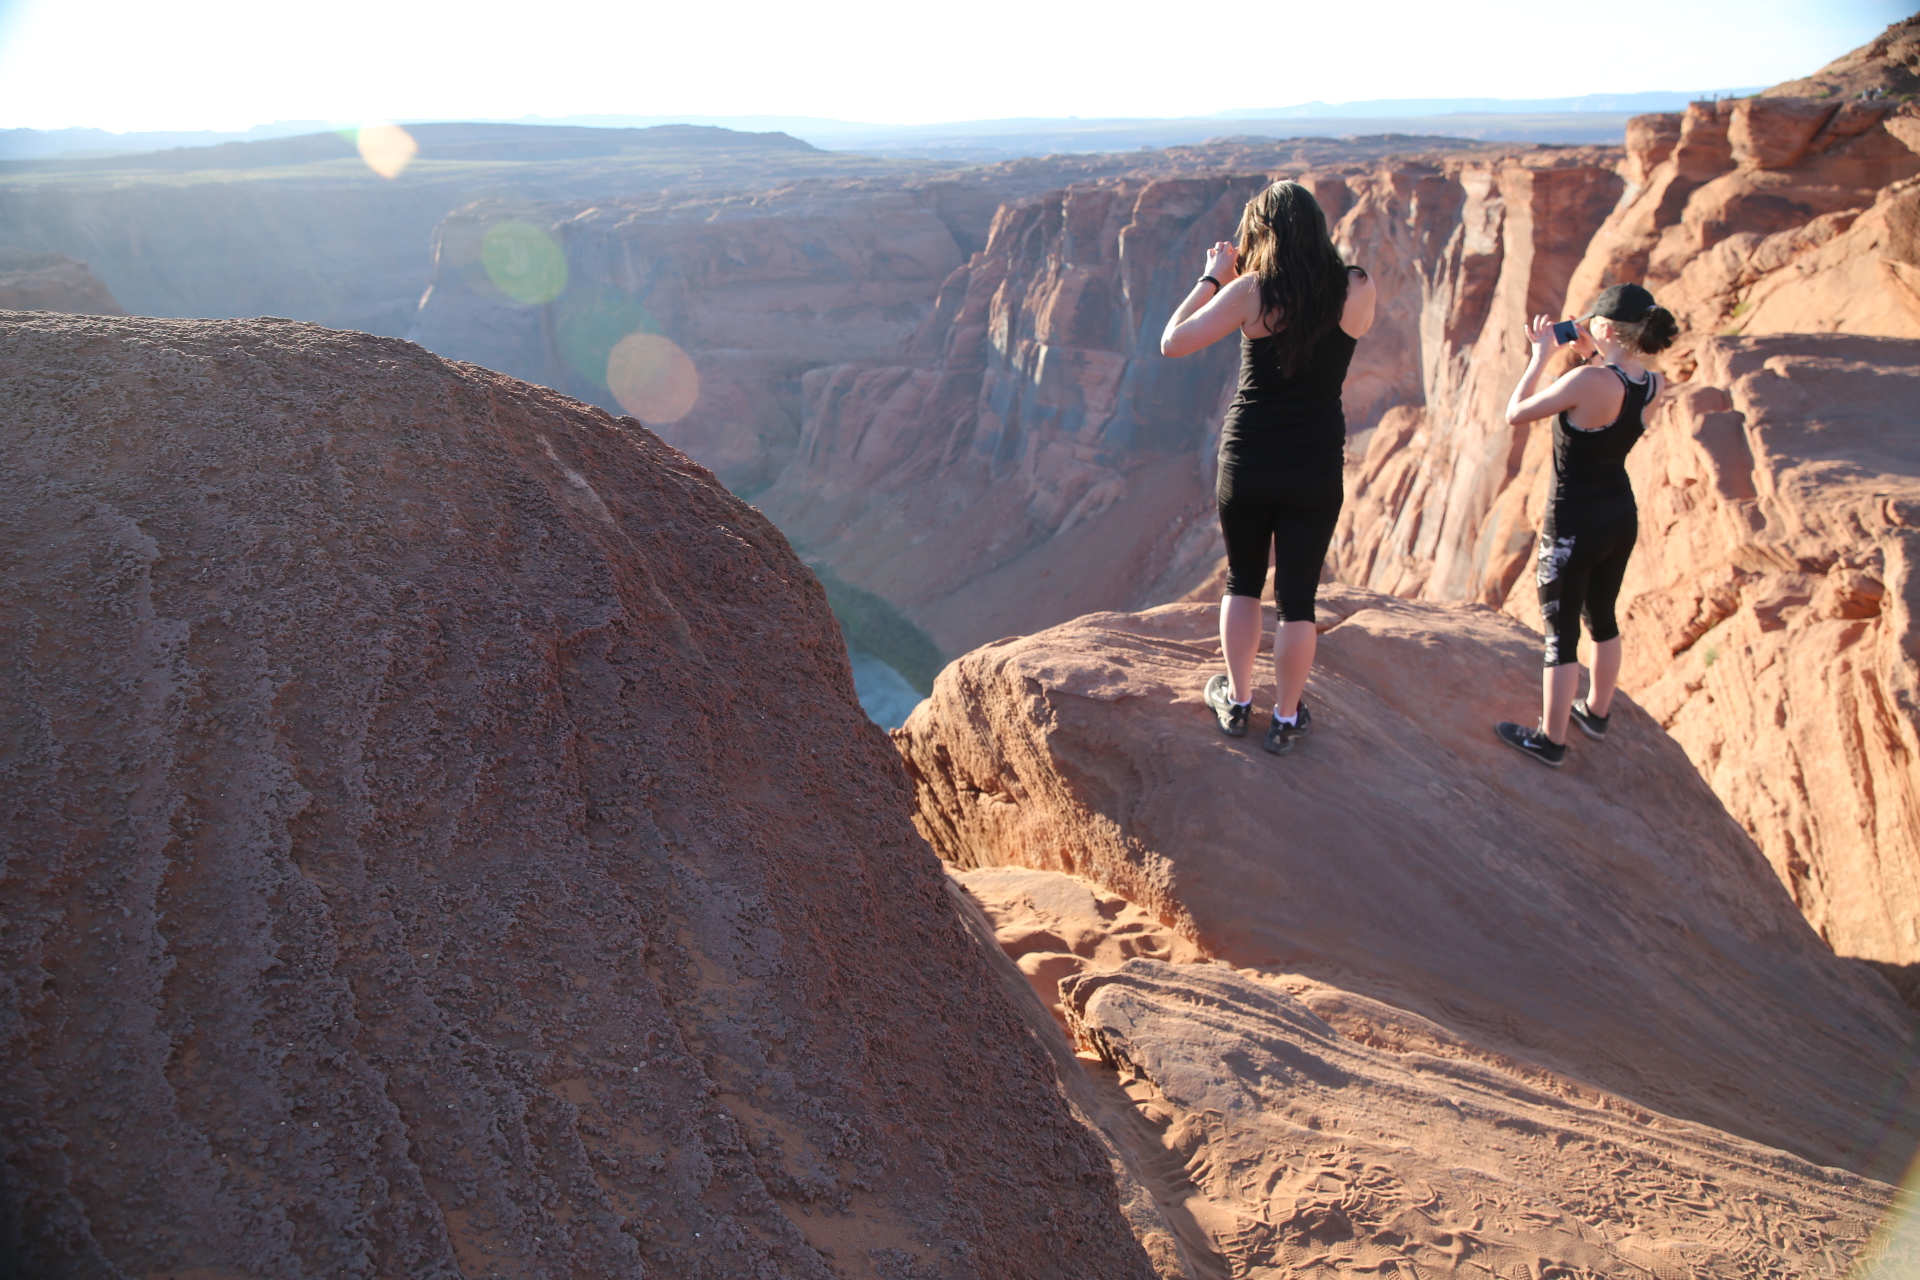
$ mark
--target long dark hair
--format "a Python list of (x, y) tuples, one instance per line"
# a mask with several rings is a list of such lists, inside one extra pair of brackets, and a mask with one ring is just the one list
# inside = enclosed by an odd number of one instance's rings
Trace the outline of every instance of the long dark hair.
[(1348, 288), (1348, 270), (1332, 242), (1324, 212), (1308, 188), (1289, 179), (1275, 182), (1246, 204), (1237, 235), (1240, 272), (1258, 275), (1264, 326), (1274, 331), (1274, 350), (1283, 374), (1294, 376), (1302, 362), (1342, 316)]

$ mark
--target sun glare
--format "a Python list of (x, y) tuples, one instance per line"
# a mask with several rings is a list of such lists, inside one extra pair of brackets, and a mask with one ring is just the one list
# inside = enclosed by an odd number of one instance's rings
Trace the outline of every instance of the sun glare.
[(687, 415), (699, 397), (699, 377), (692, 359), (675, 343), (660, 334), (632, 333), (615, 345), (608, 359), (606, 384), (623, 408), (646, 424), (670, 424)]
[(405, 170), (418, 153), (418, 143), (403, 127), (389, 123), (371, 123), (362, 126), (356, 133), (356, 143), (361, 157), (373, 172), (386, 179), (395, 179)]

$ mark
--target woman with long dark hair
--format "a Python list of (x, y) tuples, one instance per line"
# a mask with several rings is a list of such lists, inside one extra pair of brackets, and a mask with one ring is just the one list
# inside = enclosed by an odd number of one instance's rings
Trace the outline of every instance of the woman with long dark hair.
[(1346, 428), (1340, 393), (1357, 341), (1373, 323), (1376, 287), (1361, 268), (1346, 266), (1332, 242), (1324, 213), (1309, 190), (1295, 181), (1278, 181), (1246, 204), (1235, 243), (1222, 240), (1208, 252), (1205, 272), (1168, 322), (1160, 342), (1163, 355), (1183, 357), (1237, 331), (1242, 335), (1239, 381), (1220, 439), (1216, 499), (1228, 556), (1228, 579), (1221, 607), (1220, 636), (1227, 672), (1210, 677), (1203, 696), (1225, 734), (1243, 736), (1250, 720), (1254, 665), (1261, 634), (1260, 598), (1272, 552), (1278, 620), (1274, 644), (1276, 701), (1264, 748), (1287, 755), (1312, 724), (1302, 695), (1316, 650), (1315, 603), (1322, 567), (1342, 503)]
[[(1661, 379), (1638, 359), (1665, 350), (1679, 333), (1675, 318), (1640, 284), (1620, 284), (1605, 290), (1575, 327), (1576, 352), (1590, 361), (1597, 352), (1604, 365), (1582, 364), (1535, 394), (1549, 354), (1560, 343), (1549, 318), (1537, 315), (1526, 330), (1533, 357), (1509, 399), (1508, 422), (1517, 427), (1544, 418), (1553, 418), (1553, 483), (1537, 550), (1535, 577), (1545, 628), (1541, 719), (1535, 728), (1502, 721), (1494, 729), (1504, 743), (1555, 769), (1565, 761), (1570, 718), (1590, 740), (1605, 740), (1622, 654), (1615, 604), (1638, 532), (1637, 505), (1625, 467), (1626, 455), (1646, 430), (1645, 415), (1662, 390)], [(1576, 649), (1583, 615), (1595, 648), (1588, 697), (1576, 701), (1580, 669)]]

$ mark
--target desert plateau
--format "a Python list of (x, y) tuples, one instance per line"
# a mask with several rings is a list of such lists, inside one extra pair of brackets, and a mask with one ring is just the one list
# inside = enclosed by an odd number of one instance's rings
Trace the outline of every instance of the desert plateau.
[[(1908, 1280), (1920, 1262), (1920, 14), (1809, 72), (1643, 111), (1636, 96), (1501, 100), (1368, 101), (1269, 112), (864, 125), (797, 115), (425, 120), (224, 132), (0, 130), (0, 1280), (1424, 1280)], [(1164, 329), (1252, 201), (1290, 180), (1380, 299), (1338, 386), (1346, 460), (1310, 629), (1266, 578), (1247, 737), (1204, 689), (1226, 665), (1220, 459), (1257, 358), (1235, 339), (1174, 359)], [(1575, 426), (1515, 417), (1533, 317), (1583, 320), (1619, 285), (1645, 285), (1679, 330), (1648, 362), (1646, 436), (1622, 455), (1639, 523), (1617, 598), (1624, 656), (1610, 714), (1538, 769), (1491, 730), (1541, 705), (1542, 550)], [(1282, 747), (1279, 666), (1304, 629), (1314, 661)]]

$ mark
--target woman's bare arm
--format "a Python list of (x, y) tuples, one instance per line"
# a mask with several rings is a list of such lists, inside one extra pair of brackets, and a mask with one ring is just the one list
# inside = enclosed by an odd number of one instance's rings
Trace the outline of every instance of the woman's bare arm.
[(1378, 293), (1374, 281), (1361, 268), (1349, 267), (1350, 277), (1346, 302), (1340, 322), (1341, 329), (1355, 339), (1363, 337), (1370, 328), (1374, 318)]
[(1201, 279), (1166, 324), (1159, 347), (1163, 355), (1178, 357), (1197, 351), (1238, 330), (1253, 318), (1249, 306), (1256, 312), (1259, 304), (1258, 281), (1237, 273), (1236, 252), (1231, 242), (1220, 241), (1208, 252), (1207, 273), (1222, 282), (1218, 290)]
[[(1535, 317), (1525, 330), (1533, 351), (1529, 363), (1511, 394), (1507, 408), (1507, 423), (1516, 427), (1582, 407), (1593, 408), (1598, 397), (1603, 397), (1618, 383), (1602, 371), (1584, 367), (1572, 369), (1536, 395), (1535, 388), (1544, 372), (1550, 354), (1555, 348), (1551, 338), (1552, 319), (1543, 315)], [(1582, 347), (1587, 342), (1583, 334)]]

